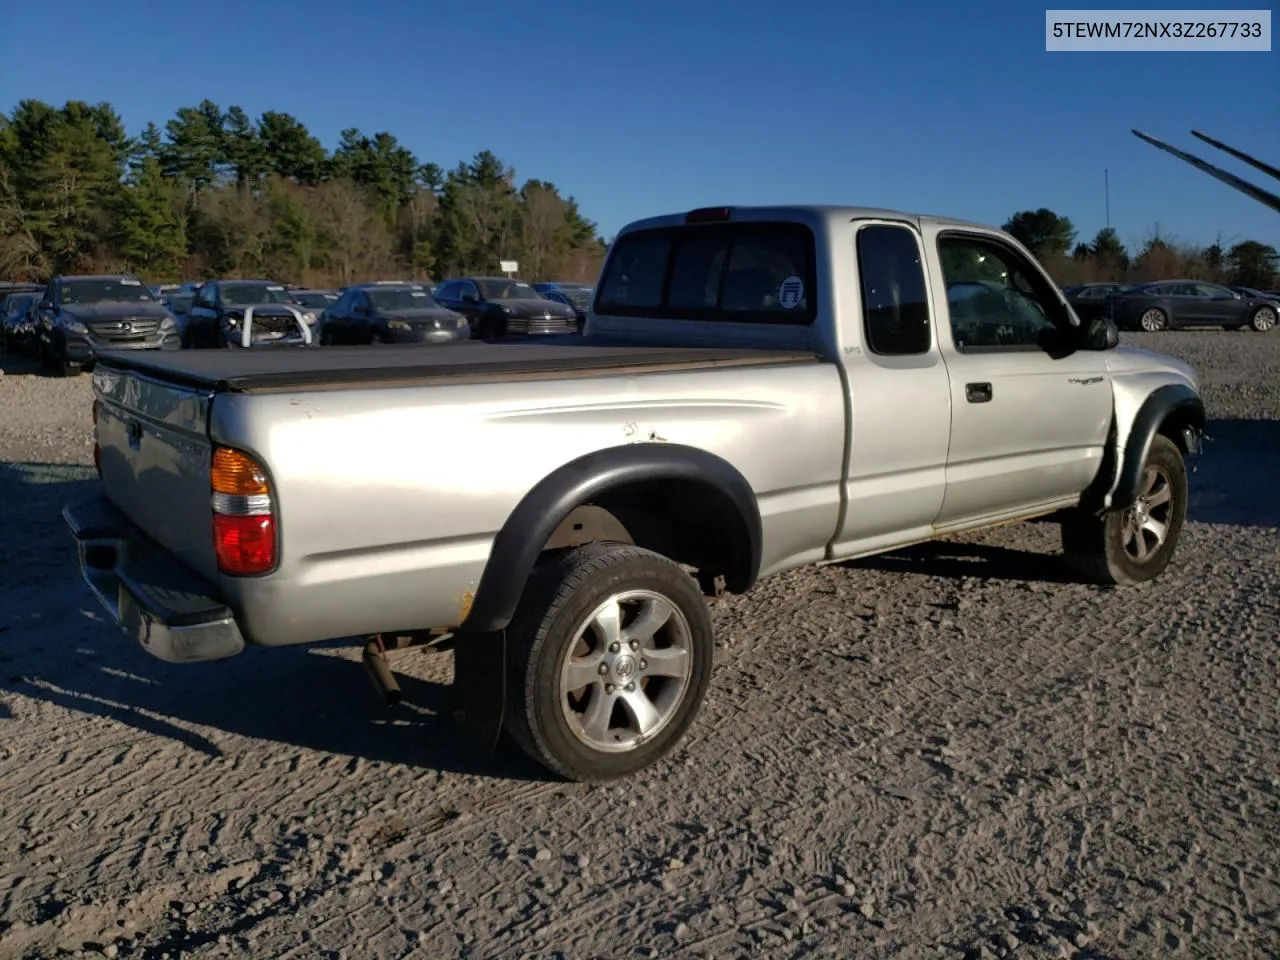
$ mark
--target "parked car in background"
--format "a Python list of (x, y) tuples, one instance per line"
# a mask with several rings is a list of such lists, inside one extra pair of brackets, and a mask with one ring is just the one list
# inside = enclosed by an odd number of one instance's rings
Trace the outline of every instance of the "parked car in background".
[(1270, 302), (1280, 306), (1280, 290), (1274, 290), (1266, 291), (1255, 288), (1242, 286), (1231, 286), (1232, 290), (1245, 296)]
[(58, 276), (48, 283), (35, 310), (36, 355), (42, 364), (66, 375), (93, 364), (97, 350), (147, 350), (178, 349), (181, 341), (176, 319), (136, 276), (128, 275), (99, 275), (95, 276)]
[(445, 343), (468, 340), (471, 333), (466, 317), (437, 303), (422, 284), (368, 283), (348, 287), (336, 303), (325, 310), (318, 327), (318, 340), (322, 346), (343, 345), (417, 343)]
[(308, 323), (314, 327), (319, 321), (324, 311), (337, 302), (340, 297), (340, 293), (333, 290), (311, 289), (293, 289), (289, 291), (290, 301), (299, 307)]
[(465, 277), (448, 280), (440, 285), (436, 298), (441, 304), (467, 317), (474, 336), (489, 341), (497, 340), (507, 336), (527, 336), (577, 333), (580, 329), (576, 311), (568, 305), (548, 300), (529, 284), (518, 280), (494, 277)]
[(1275, 302), (1261, 297), (1247, 296), (1221, 285), (1195, 280), (1172, 280), (1127, 287), (1109, 297), (1110, 316), (1121, 329), (1153, 331), (1199, 326), (1217, 326), (1235, 330), (1249, 327), (1264, 333), (1275, 326), (1278, 312)]
[(297, 343), (311, 338), (301, 336), (297, 328), (300, 311), (290, 303), (289, 295), (283, 284), (270, 280), (221, 279), (204, 282), (196, 294), (188, 314), (182, 346), (189, 348), (218, 348), (242, 344), (243, 325), (247, 308), (252, 307), (252, 341), (261, 343), (278, 342)]
[(34, 346), (33, 312), (41, 297), (40, 290), (28, 292), (12, 293), (0, 296), (0, 323), (3, 327), (3, 346), (6, 353), (21, 355), (32, 355)]
[(1106, 282), (1091, 282), (1065, 287), (1061, 291), (1082, 321), (1089, 321), (1108, 314), (1109, 297), (1123, 288), (1126, 284)]
[(182, 292), (179, 288), (175, 288), (161, 297), (161, 302), (174, 316), (178, 325), (180, 340), (185, 340), (185, 330), (190, 309), (193, 304), (195, 296), (195, 292)]
[(0, 300), (9, 295), (15, 293), (40, 292), (44, 290), (45, 284), (36, 282), (14, 281), (0, 281)]
[(584, 284), (564, 282), (543, 282), (534, 284), (534, 288), (546, 298), (569, 306), (574, 310), (580, 326), (585, 323), (595, 292), (592, 286)]

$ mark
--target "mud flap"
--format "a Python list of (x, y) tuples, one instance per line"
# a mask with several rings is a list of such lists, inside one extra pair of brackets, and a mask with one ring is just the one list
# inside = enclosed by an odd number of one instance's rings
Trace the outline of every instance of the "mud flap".
[(454, 659), (454, 678), (452, 690), (452, 714), (469, 746), (490, 753), (495, 750), (503, 727), (506, 697), (506, 630), (496, 632), (455, 634), (453, 649)]

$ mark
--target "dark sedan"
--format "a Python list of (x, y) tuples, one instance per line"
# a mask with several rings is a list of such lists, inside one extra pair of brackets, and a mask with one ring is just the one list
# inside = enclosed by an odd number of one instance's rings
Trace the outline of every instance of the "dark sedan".
[(1276, 326), (1277, 308), (1274, 302), (1259, 297), (1247, 296), (1220, 285), (1196, 280), (1176, 280), (1138, 285), (1124, 289), (1108, 298), (1112, 318), (1121, 329), (1145, 330), (1149, 332), (1199, 326), (1214, 326), (1236, 329), (1250, 327), (1262, 333)]
[(551, 335), (577, 333), (581, 330), (576, 311), (570, 306), (546, 299), (527, 283), (512, 279), (488, 277), (454, 278), (439, 285), (437, 296), (440, 303), (466, 316), (476, 336), (489, 342), (508, 336)]
[(421, 284), (368, 283), (347, 287), (338, 300), (324, 311), (318, 324), (320, 345), (366, 345), (405, 343), (447, 343), (471, 339), (470, 329), (465, 317), (438, 304)]
[(49, 283), (35, 311), (36, 353), (42, 364), (68, 375), (93, 363), (98, 350), (143, 350), (176, 349), (181, 345), (176, 319), (135, 276), (128, 275), (58, 276)]
[(1065, 287), (1061, 291), (1082, 322), (1087, 322), (1106, 315), (1108, 310), (1108, 298), (1123, 288), (1124, 284), (1104, 282), (1091, 282)]

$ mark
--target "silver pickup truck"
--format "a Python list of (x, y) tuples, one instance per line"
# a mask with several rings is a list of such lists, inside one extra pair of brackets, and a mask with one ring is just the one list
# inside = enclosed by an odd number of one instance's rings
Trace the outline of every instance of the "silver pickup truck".
[(94, 375), (96, 455), (102, 496), (65, 509), (86, 580), (116, 620), (165, 661), (203, 661), (239, 654), (247, 643), (271, 646), (358, 637), (378, 688), (394, 696), (386, 648), (450, 638), (465, 730), (504, 729), (541, 764), (570, 779), (602, 780), (631, 774), (668, 752), (686, 733), (708, 688), (714, 647), (708, 601), (790, 568), (874, 554), (932, 538), (1042, 515), (1060, 519), (1066, 560), (1086, 580), (1127, 586), (1154, 579), (1170, 561), (1188, 510), (1187, 455), (1198, 453), (1205, 417), (1193, 371), (1179, 361), (1122, 346), (1108, 320), (1082, 324), (1031, 254), (1003, 232), (970, 223), (848, 207), (709, 208), (630, 224), (612, 244), (583, 336), (557, 342), (305, 350), (103, 354)]

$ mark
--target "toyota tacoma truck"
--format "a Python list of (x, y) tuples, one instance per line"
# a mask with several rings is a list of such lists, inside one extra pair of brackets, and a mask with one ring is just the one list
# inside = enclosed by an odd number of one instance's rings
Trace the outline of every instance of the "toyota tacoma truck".
[(118, 622), (159, 659), (196, 662), (237, 655), (248, 645), (278, 646), (350, 638), (362, 643), (377, 688), (395, 694), (386, 649), (450, 638), (463, 731), (505, 731), (536, 760), (567, 779), (608, 780), (643, 769), (681, 742), (709, 688), (714, 644), (708, 603), (785, 570), (881, 553), (924, 540), (1039, 516), (1060, 520), (1065, 559), (1083, 579), (1126, 588), (1153, 579), (1169, 564), (1188, 511), (1187, 458), (1198, 453), (1206, 417), (1193, 371), (1183, 362), (1119, 345), (1115, 327), (1103, 317), (1083, 325), (1033, 255), (1005, 232), (966, 222), (852, 207), (719, 207), (637, 221), (620, 232), (607, 255), (584, 335), (538, 342), (308, 351), (186, 351), (175, 354), (102, 353), (94, 377), (95, 452), (101, 496), (64, 509), (86, 581)]

